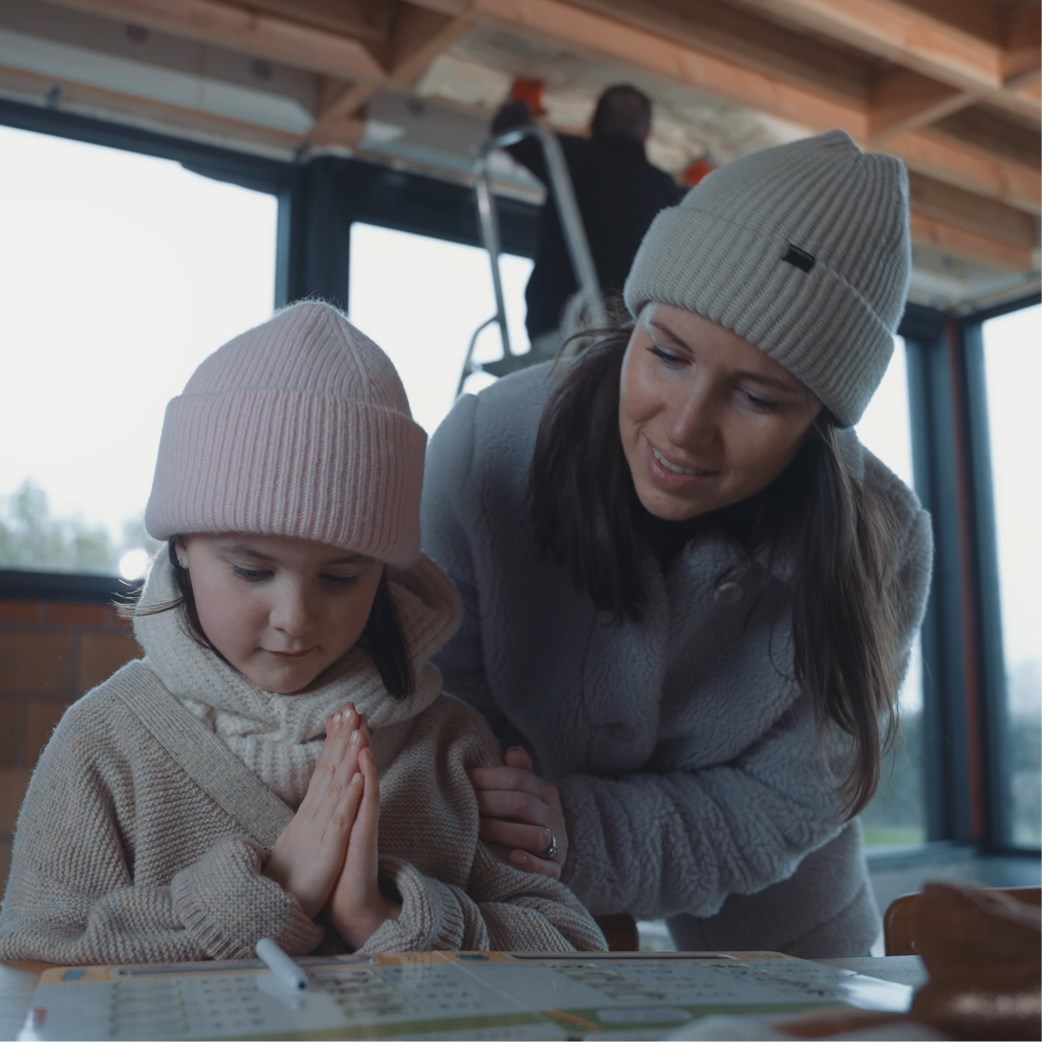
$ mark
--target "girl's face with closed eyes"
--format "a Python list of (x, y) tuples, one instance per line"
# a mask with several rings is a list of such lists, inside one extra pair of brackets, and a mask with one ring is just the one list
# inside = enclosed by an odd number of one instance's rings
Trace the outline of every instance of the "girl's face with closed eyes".
[(784, 367), (738, 335), (696, 313), (671, 305), (652, 302), (643, 309), (626, 348), (621, 375), (619, 411), (620, 438), (637, 495), (648, 513), (664, 520), (685, 521), (742, 501), (765, 489), (792, 461), (822, 409), (820, 401)]
[(285, 694), (301, 692), (354, 647), (366, 627), (384, 566), (371, 558), (319, 543), (296, 538), (234, 534), (195, 534), (177, 541), (176, 549), (180, 564), (188, 569), (199, 622), (209, 641), (225, 660), (260, 689)]

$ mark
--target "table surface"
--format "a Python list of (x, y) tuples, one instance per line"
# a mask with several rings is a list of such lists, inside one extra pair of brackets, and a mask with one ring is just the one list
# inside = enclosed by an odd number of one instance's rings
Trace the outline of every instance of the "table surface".
[[(14, 1040), (23, 1026), (39, 976), (45, 970), (51, 968), (50, 963), (21, 961), (0, 963), (0, 1040)], [(916, 987), (925, 981), (926, 975), (921, 959), (917, 956), (896, 956), (822, 960), (825, 964), (848, 969), (861, 974)]]

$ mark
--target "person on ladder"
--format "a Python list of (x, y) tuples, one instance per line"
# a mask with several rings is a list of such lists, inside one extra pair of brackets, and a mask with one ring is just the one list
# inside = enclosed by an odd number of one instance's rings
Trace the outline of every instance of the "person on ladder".
[[(672, 176), (649, 161), (644, 150), (652, 119), (652, 103), (646, 94), (629, 84), (609, 86), (599, 97), (591, 120), (589, 137), (557, 133), (571, 180), (601, 291), (610, 305), (611, 294), (619, 294), (644, 233), (659, 210), (677, 203), (684, 192)], [(552, 356), (575, 324), (568, 316), (569, 304), (579, 288), (561, 226), (541, 143), (531, 136), (507, 147), (506, 151), (545, 185), (548, 193), (541, 209), (537, 252), (526, 290), (526, 327), (534, 360)], [(519, 79), (512, 86), (510, 99), (497, 110), (490, 127), (496, 136), (529, 124), (541, 113), (541, 84)]]

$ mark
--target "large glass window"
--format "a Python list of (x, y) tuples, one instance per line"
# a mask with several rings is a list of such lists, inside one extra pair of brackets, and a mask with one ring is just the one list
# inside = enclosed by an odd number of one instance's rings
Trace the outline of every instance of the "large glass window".
[(988, 320), (983, 327), (985, 381), (997, 545), (1000, 620), (1005, 671), (1006, 723), (1000, 767), (1005, 790), (1001, 797), (1010, 809), (1011, 834), (1003, 839), (1016, 845), (1037, 847), (1040, 843), (1042, 758), (1040, 754), (1040, 717), (1042, 713), (1042, 573), (1040, 487), (1042, 479), (1042, 427), (1039, 404), (1042, 393), (1042, 308), (1035, 306)]
[[(875, 848), (923, 843), (926, 837), (924, 792), (923, 687), (920, 642), (916, 640), (899, 700), (900, 724), (896, 739), (884, 764), (880, 786), (874, 799), (863, 815), (867, 845)], [(902, 338), (897, 338), (893, 357), (882, 382), (857, 427), (858, 439), (910, 487), (914, 486), (907, 372), (906, 347)]]
[[(431, 434), (457, 397), (469, 343), (482, 324), (495, 314), (495, 301), (487, 251), (476, 247), (361, 223), (352, 224), (349, 305), (350, 320), (385, 350), (400, 372), (415, 419)], [(524, 287), (533, 263), (527, 258), (503, 255), (500, 268), (512, 350), (526, 350)], [(498, 327), (494, 324), (483, 329), (475, 343), (473, 361), (493, 361), (504, 354)], [(493, 378), (475, 374), (467, 380), (464, 390), (475, 390)]]
[(3, 376), (0, 388), (0, 568), (115, 573), (121, 556), (148, 543), (142, 523), (166, 401), (178, 393), (199, 361), (231, 336), (269, 317), (273, 308), (277, 205), (275, 197), (195, 175), (174, 162), (0, 126), (4, 191), (0, 196), (0, 277), (5, 305), (0, 311)]

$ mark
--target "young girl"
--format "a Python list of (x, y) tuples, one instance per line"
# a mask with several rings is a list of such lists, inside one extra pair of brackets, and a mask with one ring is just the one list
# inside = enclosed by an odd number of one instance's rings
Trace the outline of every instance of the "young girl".
[(625, 282), (626, 321), (568, 362), (533, 367), (460, 400), (431, 441), (424, 496), (425, 549), (456, 580), (466, 606), (462, 627), (435, 659), (451, 689), (483, 712), (508, 746), (505, 766), (474, 771), (487, 839), (510, 847), (516, 864), (564, 879), (594, 913), (665, 917), (678, 948), (766, 949), (819, 958), (867, 954), (880, 928), (856, 815), (874, 793), (898, 690), (924, 610), (933, 560), (930, 521), (912, 491), (860, 444), (853, 430), (888, 365), (911, 271), (907, 173), (895, 157), (863, 152), (845, 132), (834, 131), (742, 157), (719, 168), (652, 223)]
[(0, 957), (77, 963), (250, 958), (260, 937), (272, 937), (289, 953), (447, 949), (599, 949), (605, 944), (595, 922), (562, 884), (516, 870), (478, 840), (478, 807), (467, 771), (498, 760), (496, 742), (478, 714), (440, 692), (440, 676), (428, 660), (459, 623), (458, 597), (446, 576), (419, 552), (418, 515), (425, 443), (391, 361), (336, 310), (324, 303), (304, 301), (234, 339), (205, 360), (167, 410), (146, 521), (150, 534), (163, 540), (133, 615), (143, 654), (69, 708), (36, 766), (20, 816), (0, 922)]

